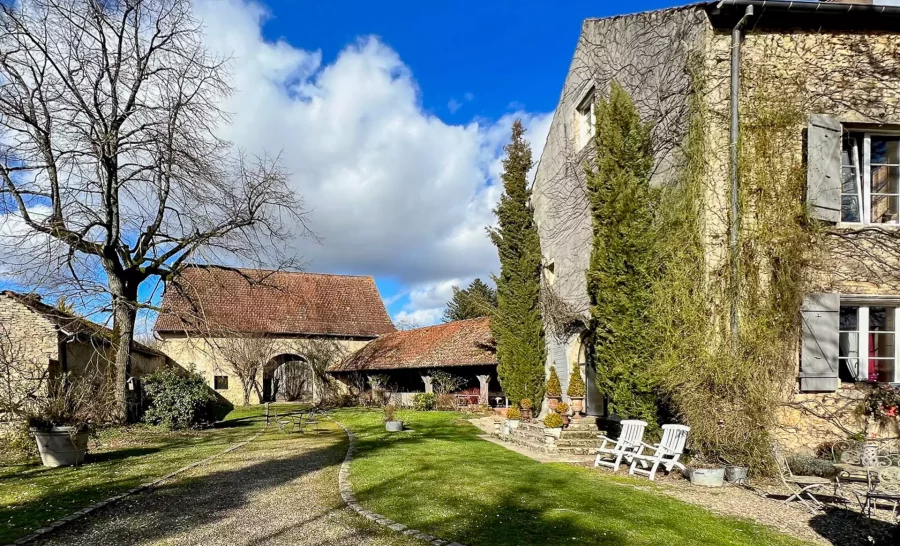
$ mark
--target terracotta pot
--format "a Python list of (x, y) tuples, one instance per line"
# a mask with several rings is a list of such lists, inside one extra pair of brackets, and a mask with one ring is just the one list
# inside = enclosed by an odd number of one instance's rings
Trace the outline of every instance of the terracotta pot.
[(548, 406), (550, 409), (555, 411), (560, 401), (560, 397), (554, 397), (550, 396), (552, 397), (548, 397)]
[(583, 398), (579, 398), (571, 397), (571, 406), (573, 413), (578, 414), (583, 411)]
[(531, 420), (532, 416), (532, 410), (530, 409), (523, 409), (521, 410), (522, 414), (522, 419), (526, 421), (527, 421)]
[(564, 428), (568, 426), (570, 422), (570, 418), (569, 415), (561, 415), (564, 424)]

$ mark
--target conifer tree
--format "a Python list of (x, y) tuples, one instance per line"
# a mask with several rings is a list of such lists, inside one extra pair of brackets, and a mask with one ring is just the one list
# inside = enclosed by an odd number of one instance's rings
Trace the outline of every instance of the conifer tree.
[(587, 170), (587, 185), (593, 229), (593, 245), (587, 276), (592, 330), (594, 342), (591, 360), (597, 371), (598, 386), (608, 399), (610, 411), (626, 418), (640, 418), (652, 424), (656, 422), (657, 400), (650, 364), (653, 360), (653, 333), (648, 321), (653, 282), (658, 272), (654, 255), (654, 215), (659, 193), (649, 185), (653, 159), (650, 125), (642, 123), (633, 101), (625, 90), (613, 82), (608, 99), (601, 97), (596, 106), (595, 165)]
[(496, 290), (483, 282), (480, 278), (476, 278), (467, 288), (461, 290), (458, 286), (453, 286), (453, 297), (447, 304), (443, 318), (443, 322), (447, 322), (490, 316), (496, 307)]
[(500, 275), (494, 278), (497, 289), (497, 311), (491, 320), (491, 328), (497, 343), (498, 373), (500, 382), (510, 400), (517, 402), (524, 398), (540, 401), (543, 397), (545, 376), (544, 371), (545, 353), (544, 336), (539, 304), (541, 263), (540, 244), (531, 206), (527, 175), (533, 164), (530, 147), (524, 138), (524, 129), (520, 121), (513, 123), (511, 141), (505, 147), (506, 157), (503, 162), (504, 171), (502, 177), (504, 192), (495, 210), (498, 220), (498, 228), (489, 229), (491, 240), (497, 248), (501, 265)]

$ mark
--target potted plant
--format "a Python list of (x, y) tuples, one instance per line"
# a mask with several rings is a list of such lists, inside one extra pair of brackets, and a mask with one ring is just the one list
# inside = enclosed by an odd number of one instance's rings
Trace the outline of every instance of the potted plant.
[(725, 467), (720, 464), (712, 463), (707, 463), (700, 461), (692, 461), (687, 468), (688, 475), (692, 484), (708, 487), (719, 487), (724, 485), (725, 473)]
[(561, 400), (562, 390), (559, 378), (555, 366), (551, 366), (550, 370), (550, 374), (546, 384), (546, 394), (548, 401), (548, 406), (550, 410), (556, 411), (558, 405)]
[(532, 418), (532, 401), (527, 398), (520, 400), (520, 406), (522, 410), (521, 414), (523, 420), (528, 421)]
[(584, 410), (584, 400), (586, 393), (586, 386), (581, 376), (580, 367), (577, 363), (571, 372), (567, 393), (571, 401), (571, 406), (573, 413), (573, 417), (580, 417), (580, 413)]
[(557, 412), (549, 412), (544, 419), (544, 434), (555, 439), (559, 439), (561, 435), (563, 423), (562, 417)]
[(878, 466), (879, 445), (876, 440), (876, 431), (872, 430), (873, 425), (882, 428), (888, 426), (897, 426), (898, 413), (897, 409), (900, 404), (900, 389), (887, 385), (883, 385), (869, 391), (859, 405), (857, 410), (865, 420), (865, 434), (866, 442), (862, 447), (860, 462), (862, 466)]
[(403, 421), (396, 418), (397, 408), (394, 404), (389, 404), (384, 406), (383, 411), (383, 419), (386, 431), (391, 432), (399, 432), (403, 430)]
[(48, 467), (71, 466), (78, 465), (83, 462), (88, 449), (89, 425), (93, 411), (101, 412), (105, 393), (95, 392), (90, 382), (82, 379), (71, 379), (66, 375), (47, 387), (49, 395), (37, 401), (27, 417), (29, 430), (36, 440), (43, 465)]
[(569, 409), (569, 405), (565, 402), (561, 402), (557, 405), (556, 412), (559, 414), (563, 421), (563, 427), (568, 427), (570, 420), (568, 413)]
[(521, 411), (516, 407), (514, 406), (507, 409), (507, 423), (510, 429), (514, 430), (518, 428), (522, 415)]

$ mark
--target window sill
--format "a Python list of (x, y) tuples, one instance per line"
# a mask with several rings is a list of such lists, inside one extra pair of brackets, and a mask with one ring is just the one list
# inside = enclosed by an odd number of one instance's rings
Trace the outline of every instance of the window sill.
[(887, 231), (892, 231), (900, 229), (900, 223), (894, 224), (870, 223), (869, 224), (861, 223), (839, 222), (835, 226), (840, 229), (853, 230), (869, 229), (872, 228)]

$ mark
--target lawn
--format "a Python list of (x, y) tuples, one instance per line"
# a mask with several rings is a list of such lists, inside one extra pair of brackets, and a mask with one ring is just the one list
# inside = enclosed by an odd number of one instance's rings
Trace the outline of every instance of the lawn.
[(494, 546), (532, 544), (726, 545), (761, 544), (802, 544), (797, 540), (748, 521), (717, 516), (705, 510), (650, 491), (634, 489), (634, 479), (565, 464), (542, 464), (476, 437), (480, 431), (453, 412), (405, 412), (402, 417), (413, 431), (392, 434), (384, 432), (380, 411), (342, 410), (335, 413), (337, 419), (354, 430), (358, 437), (357, 452), (351, 467), (351, 480), (359, 501), (367, 508), (418, 530), (473, 546)]
[(215, 428), (199, 431), (172, 432), (145, 425), (105, 429), (91, 442), (86, 463), (79, 467), (45, 468), (36, 461), (28, 465), (0, 466), (0, 544), (10, 542), (47, 524), (98, 501), (120, 493), (226, 449), (231, 445), (249, 438), (264, 426), (264, 408), (260, 406), (233, 409)]

